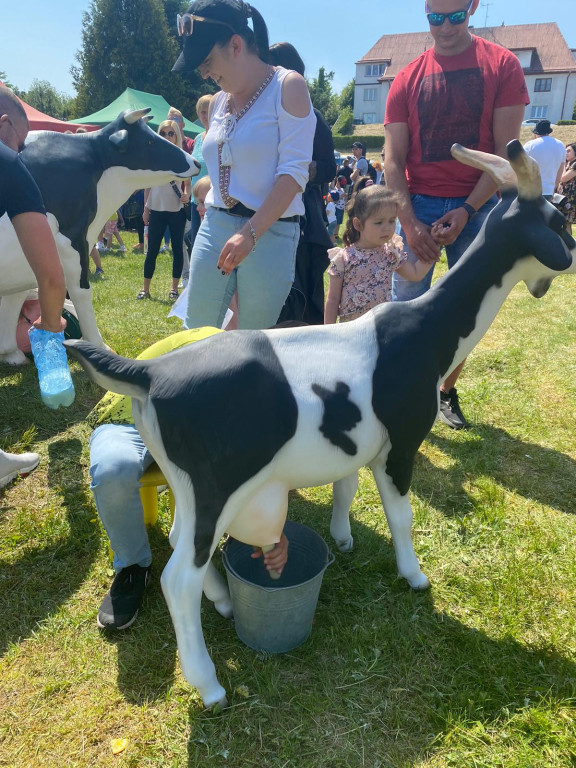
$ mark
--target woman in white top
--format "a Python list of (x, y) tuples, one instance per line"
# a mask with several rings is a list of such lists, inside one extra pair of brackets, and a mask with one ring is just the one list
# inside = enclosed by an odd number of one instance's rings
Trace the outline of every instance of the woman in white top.
[[(179, 20), (179, 30), (185, 36), (183, 52), (174, 67), (174, 71), (188, 71), (198, 68), (203, 79), (212, 78), (221, 89), (212, 99), (210, 125), (203, 143), (203, 154), (213, 186), (206, 200), (207, 212), (196, 238), (191, 257), (188, 309), (185, 326), (220, 325), (234, 292), (238, 290), (239, 328), (263, 328), (275, 324), (293, 282), (296, 249), (300, 235), (299, 217), (304, 213), (301, 193), (307, 183), (316, 121), (305, 80), (300, 74), (268, 64), (268, 37), (265, 23), (257, 10), (241, 0), (197, 0)], [(253, 30), (247, 25), (251, 18)]]
[[(183, 239), (186, 220), (183, 204), (190, 199), (189, 188), (191, 182), (185, 182), (185, 192), (175, 181), (165, 185), (145, 190), (145, 202), (143, 216), (144, 225), (148, 227), (148, 248), (144, 264), (144, 274), (143, 287), (136, 299), (150, 298), (150, 283), (155, 271), (157, 257), (164, 233), (169, 228), (172, 245), (172, 284), (168, 299), (173, 300), (178, 299), (178, 284), (183, 268)], [(182, 138), (177, 124), (170, 120), (165, 120), (159, 125), (158, 132), (164, 138), (182, 148)]]

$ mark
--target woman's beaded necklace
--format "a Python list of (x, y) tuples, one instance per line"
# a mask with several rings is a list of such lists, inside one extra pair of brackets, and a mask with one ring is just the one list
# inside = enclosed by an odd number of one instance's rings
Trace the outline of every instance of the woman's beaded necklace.
[(239, 202), (229, 195), (230, 175), (233, 162), (230, 144), (237, 122), (243, 117), (254, 104), (269, 84), (274, 76), (276, 69), (272, 66), (266, 77), (243, 108), (236, 113), (232, 113), (232, 95), (228, 94), (226, 105), (226, 113), (218, 129), (217, 137), (219, 173), (219, 186), (222, 199), (226, 208), (231, 208)]

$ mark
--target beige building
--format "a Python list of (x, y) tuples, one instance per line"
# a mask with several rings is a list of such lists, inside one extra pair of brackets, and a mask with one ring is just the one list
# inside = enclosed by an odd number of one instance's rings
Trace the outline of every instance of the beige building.
[[(554, 123), (561, 119), (572, 119), (576, 95), (576, 60), (574, 51), (568, 46), (557, 24), (549, 23), (479, 28), (471, 28), (472, 33), (503, 46), (517, 55), (524, 70), (531, 104), (526, 107), (525, 118), (546, 118)], [(429, 32), (382, 36), (375, 44), (356, 64), (354, 107), (354, 118), (357, 123), (382, 123), (384, 119), (386, 100), (393, 79), (400, 70), (434, 44)]]

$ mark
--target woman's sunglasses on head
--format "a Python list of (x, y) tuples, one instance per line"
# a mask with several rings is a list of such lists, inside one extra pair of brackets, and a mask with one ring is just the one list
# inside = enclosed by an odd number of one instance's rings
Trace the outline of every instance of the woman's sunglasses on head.
[(451, 13), (439, 13), (429, 12), (428, 2), (426, 5), (426, 14), (428, 21), (431, 26), (442, 26), (447, 18), (452, 25), (458, 25), (465, 22), (473, 2), (473, 0), (470, 0), (467, 8), (462, 10)]
[(174, 138), (176, 134), (175, 133), (174, 131), (170, 130), (168, 131), (160, 131), (160, 136), (165, 137)]
[(222, 25), (234, 31), (231, 25), (224, 22), (192, 14), (187, 13), (182, 15), (178, 14), (177, 17), (177, 31), (180, 36), (190, 36), (193, 34), (194, 26), (194, 22), (208, 23)]

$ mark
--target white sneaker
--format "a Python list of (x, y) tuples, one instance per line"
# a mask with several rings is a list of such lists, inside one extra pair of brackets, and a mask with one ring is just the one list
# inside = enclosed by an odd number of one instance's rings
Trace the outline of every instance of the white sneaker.
[(167, 246), (163, 245), (162, 245), (159, 250), (160, 253), (164, 253), (168, 251), (168, 250)]
[(40, 456), (35, 453), (25, 453), (18, 455), (7, 453), (0, 450), (0, 488), (2, 488), (19, 475), (25, 475), (35, 469), (40, 460)]
[(126, 252), (127, 250), (126, 246), (122, 245), (124, 246), (121, 246), (120, 251), (122, 252)]

